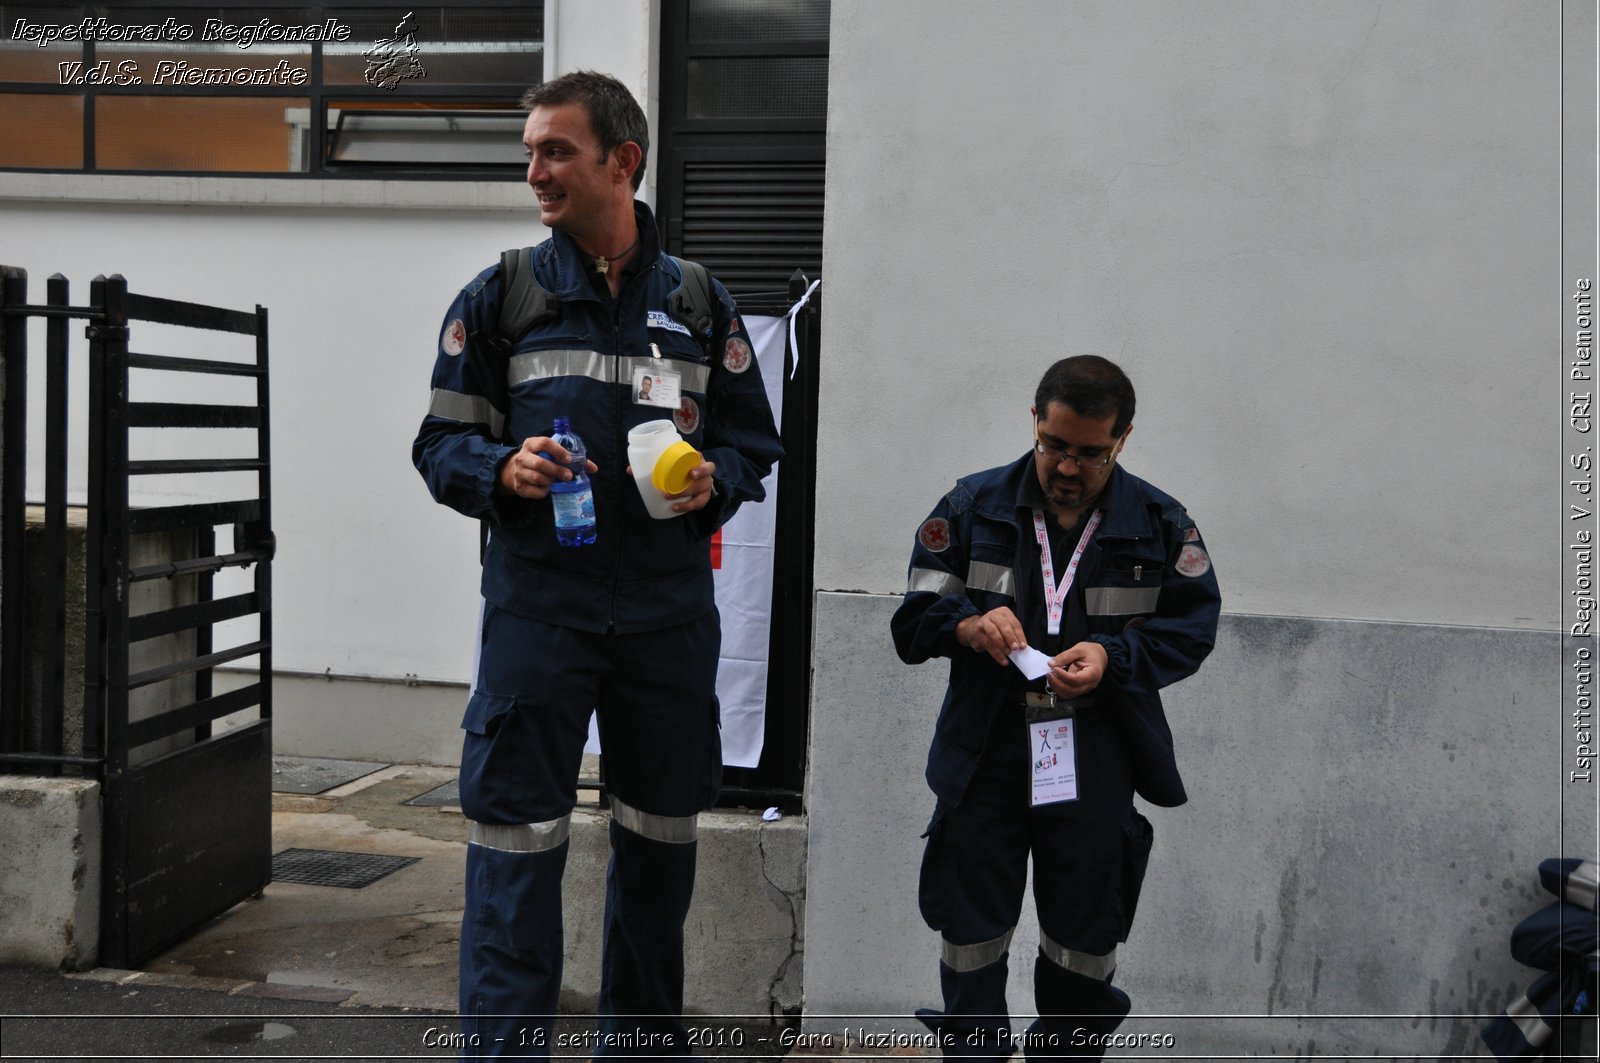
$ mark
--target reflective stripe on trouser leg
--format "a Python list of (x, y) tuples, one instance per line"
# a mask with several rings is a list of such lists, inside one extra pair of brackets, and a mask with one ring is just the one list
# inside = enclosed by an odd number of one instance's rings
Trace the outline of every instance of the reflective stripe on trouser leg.
[[(472, 1047), (463, 1048), (463, 1059), (547, 1055), (561, 985), (563, 952), (561, 882), (569, 847), (562, 819), (551, 823), (504, 826), (473, 824), (474, 839), (467, 847), (466, 891), (460, 949), (460, 1002), (462, 1029)], [(476, 838), (482, 832), (488, 843)]]
[(1549, 1041), (1554, 1032), (1553, 1025), (1541, 1012), (1539, 1006), (1524, 995), (1505, 1008), (1505, 1014), (1516, 1027), (1531, 1048), (1538, 1049)]
[(1108, 953), (1101, 955), (1070, 949), (1054, 941), (1041, 931), (1040, 940), (1040, 952), (1053, 963), (1064, 970), (1091, 978), (1109, 981), (1116, 969), (1116, 950), (1114, 946)]
[(697, 841), (697, 816), (668, 816), (645, 813), (622, 802), (613, 795), (611, 799), (613, 821), (630, 831), (648, 839), (668, 843), (691, 843)]
[[(1035, 1004), (1040, 1016), (1025, 1033), (1024, 1050), (1028, 1058), (1060, 1057), (1065, 1049), (1089, 1039), (1082, 1034), (1105, 1035), (1117, 1029), (1132, 1006), (1127, 994), (1110, 984), (1116, 967), (1116, 949), (1100, 954), (1067, 948), (1041, 932), (1039, 953), (1034, 970)], [(1101, 1059), (1105, 1049), (1086, 1046), (1071, 1058)]]
[(541, 852), (553, 849), (565, 842), (570, 834), (571, 813), (557, 819), (538, 823), (518, 824), (487, 824), (470, 822), (469, 843), (507, 852)]
[(1008, 951), (1015, 927), (997, 937), (981, 942), (960, 945), (942, 936), (939, 969), (944, 1012), (926, 1008), (916, 1009), (916, 1017), (940, 1037), (942, 1053), (947, 1057), (1000, 1060), (1011, 1053), (1006, 987), (1008, 976)]
[(963, 945), (956, 944), (942, 937), (941, 962), (957, 973), (971, 972), (1001, 961), (1006, 956), (1015, 928), (1013, 927), (1003, 935), (985, 942)]
[(1589, 976), (1584, 966), (1569, 959), (1566, 983), (1556, 971), (1543, 974), (1480, 1031), (1480, 1038), (1496, 1059), (1547, 1058), (1566, 1058), (1558, 1049), (1576, 1048), (1576, 1044), (1559, 1045), (1558, 1036), (1571, 1028), (1561, 1021), (1565, 1001), (1575, 998), (1578, 990)]
[[(598, 1001), (600, 1042), (595, 1057), (626, 1055), (688, 1055), (682, 1012), (683, 962), (683, 929), (693, 892), (698, 842), (681, 836), (692, 831), (694, 817), (662, 817), (640, 813), (613, 799), (613, 818), (609, 829), (612, 853), (607, 870), (600, 995)], [(633, 812), (643, 818), (633, 820), (639, 831), (623, 825)], [(668, 835), (677, 840), (660, 840), (646, 831)]]

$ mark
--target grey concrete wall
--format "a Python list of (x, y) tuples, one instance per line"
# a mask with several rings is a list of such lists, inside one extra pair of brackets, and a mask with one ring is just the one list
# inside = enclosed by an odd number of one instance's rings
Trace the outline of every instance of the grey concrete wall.
[[(748, 1016), (752, 1022), (778, 1019), (800, 1007), (803, 976), (807, 843), (807, 821), (797, 817), (766, 824), (759, 815), (724, 810), (701, 815), (695, 894), (685, 926), (685, 1012), (716, 1017)], [(598, 995), (606, 868), (610, 857), (609, 814), (580, 811), (574, 816), (572, 845), (562, 886), (566, 926), (562, 1009), (593, 1013)]]
[[(1216, 561), (1227, 612), (1215, 657), (1169, 699), (1192, 804), (1152, 811), (1157, 850), (1119, 975), (1141, 1015), (1127, 1029), (1178, 1033), (1174, 1053), (1473, 1052), (1478, 1012), (1498, 1011), (1531, 977), (1508, 957), (1508, 930), (1542, 903), (1535, 865), (1568, 842), (1593, 842), (1595, 788), (1562, 783), (1575, 747), (1563, 713), (1563, 491), (1568, 281), (1561, 265), (1562, 38), (1593, 40), (1592, 7), (1482, 0), (1284, 4), (1263, 0), (967, 4), (837, 1), (833, 3), (819, 468), (841, 470), (818, 490), (806, 1023), (817, 1030), (879, 1012), (878, 1024), (912, 1030), (911, 1008), (937, 1003), (937, 941), (916, 912), (916, 870), (932, 801), (921, 776), (945, 669), (901, 667), (887, 635), (917, 524), (958, 475), (1014, 459), (1029, 445), (1028, 405), (1043, 367), (1067, 353), (1104, 353), (1130, 370), (1140, 403), (1123, 463), (1187, 503)], [(1011, 1007), (1026, 1012), (1036, 930), (1026, 917), (1013, 946)]]
[(94, 781), (3, 776), (0, 780), (0, 904), (0, 962), (74, 970), (93, 967), (98, 960), (101, 824), (99, 785)]
[[(52, 619), (44, 615), (43, 600), (51, 583), (62, 582), (65, 628), (63, 671), (62, 750), (71, 756), (82, 753), (86, 595), (87, 510), (79, 505), (67, 508), (65, 572), (51, 572), (45, 562), (44, 506), (28, 506), (25, 529), (27, 618), (29, 637), (25, 650), (23, 749), (40, 750), (44, 715), (45, 664), (44, 641), (49, 635)], [(194, 677), (188, 674), (130, 690), (128, 711), (130, 723), (140, 721), (194, 700)], [(197, 592), (194, 577), (140, 582), (130, 587), (129, 615), (139, 615), (195, 602)], [(128, 566), (138, 567), (196, 555), (193, 532), (163, 532), (130, 536)], [(194, 632), (181, 632), (130, 644), (128, 669), (131, 674), (194, 656)], [(192, 735), (179, 734), (135, 748), (129, 756), (134, 764), (192, 744)]]
[[(469, 691), (465, 684), (423, 683), (412, 685), (392, 680), (357, 680), (276, 673), (273, 677), (273, 744), (275, 754), (452, 766), (459, 765), (462, 738), (460, 724)], [(255, 670), (218, 670), (214, 688), (219, 692), (244, 686), (256, 681)], [(248, 722), (252, 714), (244, 713), (239, 721)]]
[(1140, 391), (1125, 463), (1190, 506), (1224, 575), (1228, 608), (1242, 612), (1552, 629), (1560, 623), (1556, 562), (1539, 545), (1556, 532), (1564, 374), (1560, 237), (1562, 6), (1554, 0), (1410, 0), (1283, 4), (1277, 0), (1007, 2), (835, 0), (832, 9), (818, 468), (836, 471), (818, 492), (816, 586), (895, 594), (903, 589), (912, 530), (959, 474), (1012, 460), (1030, 444), (1028, 407), (1042, 369), (1061, 355), (1098, 352), (1124, 364)]
[[(1561, 789), (1559, 636), (1538, 631), (1226, 616), (1217, 649), (1198, 675), (1170, 690), (1168, 708), (1191, 803), (1174, 811), (1140, 806), (1155, 825), (1156, 844), (1132, 936), (1121, 951), (1118, 976), (1141, 1018), (1127, 1029), (1173, 1033), (1182, 1053), (1471, 1053), (1480, 1021), (1460, 1016), (1497, 1012), (1532, 979), (1508, 954), (1509, 930), (1550, 899), (1537, 887), (1537, 862), (1558, 852), (1564, 815), (1570, 832), (1592, 821), (1593, 804)], [(921, 770), (947, 672), (941, 661), (909, 669), (898, 662), (887, 632), (895, 596), (819, 595), (808, 898), (806, 1022), (811, 1029), (854, 1028), (862, 1015), (894, 1015), (875, 1024), (910, 1029), (915, 1006), (937, 1006), (938, 937), (923, 925), (915, 903), (921, 832), (933, 807)], [(1012, 949), (1010, 1004), (1017, 1014), (1032, 1010), (1031, 963), (1038, 941), (1029, 900)], [(1264, 1016), (1202, 1020), (1171, 1015)]]

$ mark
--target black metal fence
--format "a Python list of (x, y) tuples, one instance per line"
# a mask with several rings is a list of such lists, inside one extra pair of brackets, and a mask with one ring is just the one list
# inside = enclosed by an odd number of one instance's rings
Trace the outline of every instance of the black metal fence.
[[(87, 305), (72, 306), (65, 277), (49, 278), (46, 304), (29, 304), (25, 271), (0, 266), (0, 325), (4, 349), (3, 454), (0, 485), (0, 771), (80, 775), (101, 781), (103, 825), (101, 961), (117, 966), (135, 962), (266, 884), (270, 874), (271, 556), (267, 311), (248, 313), (130, 293), (122, 276), (95, 278)], [(202, 347), (229, 333), (253, 340), (250, 358), (193, 357), (130, 351), (130, 321), (203, 332)], [(147, 433), (135, 449), (131, 436), (146, 429), (209, 429), (197, 446), (214, 446), (219, 429), (245, 430), (251, 443), (242, 456), (145, 456), (161, 450)], [(129, 379), (137, 373), (140, 387), (161, 396), (208, 391), (203, 380), (239, 379), (249, 399), (228, 401), (132, 401)], [(45, 320), (44, 411), (29, 432), (29, 319)], [(213, 668), (250, 657), (259, 661), (257, 681), (218, 694), (213, 688)], [(87, 453), (72, 463), (72, 394), (86, 391)], [(43, 435), (42, 505), (28, 505), (29, 440)], [(232, 566), (254, 567), (249, 589), (215, 598), (213, 577)], [(216, 625), (256, 617), (253, 637), (219, 650)], [(167, 477), (165, 488), (137, 506), (130, 485), (144, 477)], [(86, 321), (87, 360), (73, 361), (68, 327)], [(74, 466), (86, 469), (82, 503), (69, 507), (69, 477)], [(204, 476), (233, 475), (223, 486)], [(219, 552), (219, 528), (231, 545)], [(72, 387), (80, 372), (88, 387)]]

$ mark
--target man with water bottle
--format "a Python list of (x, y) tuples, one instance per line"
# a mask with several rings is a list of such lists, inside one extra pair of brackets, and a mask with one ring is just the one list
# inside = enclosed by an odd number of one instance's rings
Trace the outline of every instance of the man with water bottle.
[[(527, 175), (550, 238), (522, 255), (527, 277), (517, 278), (509, 258), (477, 275), (453, 300), (440, 333), (430, 406), (413, 447), (413, 459), (436, 500), (487, 524), (478, 651), (466, 717), (459, 792), (470, 830), (461, 953), (460, 1006), (468, 1057), (548, 1054), (563, 969), (561, 886), (579, 765), (591, 711), (597, 712), (612, 811), (600, 988), (593, 1055), (688, 1055), (682, 1022), (683, 928), (694, 883), (697, 813), (712, 806), (720, 785), (721, 763), (715, 683), (720, 636), (710, 561), (710, 538), (742, 503), (763, 500), (762, 480), (782, 451), (751, 346), (730, 296), (703, 269), (663, 254), (652, 212), (634, 198), (649, 149), (645, 116), (625, 86), (605, 75), (579, 71), (537, 86), (525, 96)], [(628, 436), (664, 430), (683, 437), (667, 479), (635, 478), (627, 454)], [(527, 301), (541, 307), (521, 335), (505, 335), (508, 309)]]
[(1020, 1040), (1027, 1057), (1101, 1058), (1107, 1048), (1171, 1048), (1170, 1035), (1115, 1032), (1129, 1008), (1129, 997), (1112, 984), (1117, 944), (1127, 938), (1150, 849), (1152, 826), (1133, 808), (1134, 793), (1159, 806), (1186, 801), (1159, 690), (1193, 673), (1212, 649), (1221, 605), (1217, 580), (1200, 531), (1178, 502), (1119, 466), (1136, 409), (1134, 388), (1118, 365), (1087, 355), (1060, 360), (1043, 375), (1035, 394), (1030, 451), (1011, 464), (961, 478), (918, 528), (905, 596), (890, 625), (898, 653), (909, 664), (950, 657), (949, 686), (935, 728), (925, 774), (936, 797), (918, 885), (921, 914), (942, 939), (939, 969), (944, 1010), (918, 1010), (948, 1055), (1003, 1060), (1018, 1045), (1010, 1030), (1006, 996), (1010, 940), (1020, 918), (1030, 858), (1040, 934), (1032, 981), (1039, 1018)]

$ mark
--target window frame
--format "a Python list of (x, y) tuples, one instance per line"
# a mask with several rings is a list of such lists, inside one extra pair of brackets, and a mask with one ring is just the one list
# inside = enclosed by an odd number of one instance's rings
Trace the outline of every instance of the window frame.
[[(307, 65), (310, 75), (305, 84), (280, 86), (192, 85), (74, 85), (0, 80), (0, 95), (47, 95), (83, 100), (83, 162), (77, 167), (36, 167), (0, 166), (0, 178), (34, 175), (155, 179), (188, 178), (288, 182), (327, 181), (495, 182), (522, 174), (523, 162), (462, 164), (361, 162), (327, 165), (332, 126), (328, 113), (354, 102), (394, 102), (396, 94), (377, 85), (324, 81), (323, 42), (312, 41)], [(280, 171), (234, 170), (132, 169), (96, 165), (96, 102), (111, 96), (283, 99), (288, 107), (309, 106), (309, 130), (313, 135), (305, 169)], [(241, 22), (271, 21), (296, 25), (324, 23), (335, 12), (364, 9), (394, 11), (398, 17), (410, 9), (403, 0), (265, 0), (102, 0), (65, 5), (50, 17), (58, 23), (74, 24), (85, 18), (103, 17), (113, 23), (137, 23), (139, 11), (197, 10), (224, 15), (236, 11)], [(406, 99), (520, 111), (518, 101), (529, 85), (466, 83), (430, 86), (425, 78), (405, 82)], [(433, 0), (422, 7), (468, 10), (527, 9), (529, 0)], [(547, 73), (549, 17), (548, 2), (543, 2), (539, 45), (541, 76)], [(83, 41), (76, 57), (90, 69), (96, 61), (96, 41)], [(444, 114), (443, 109), (416, 114)]]

